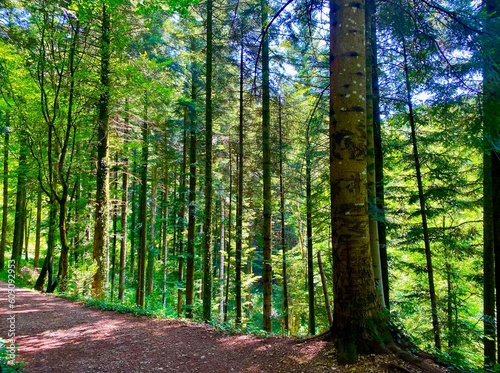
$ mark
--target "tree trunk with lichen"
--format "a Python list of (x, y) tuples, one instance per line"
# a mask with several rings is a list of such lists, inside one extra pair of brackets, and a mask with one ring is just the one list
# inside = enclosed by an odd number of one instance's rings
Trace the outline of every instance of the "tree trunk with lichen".
[(370, 249), (369, 220), (367, 194), (367, 140), (366, 107), (366, 61), (365, 38), (365, 1), (353, 2), (342, 0), (330, 0), (330, 29), (331, 33), (330, 58), (330, 165), (332, 244), (334, 268), (334, 321), (331, 329), (336, 345), (339, 364), (356, 362), (359, 353), (375, 352), (382, 349), (382, 340), (387, 328), (386, 320), (381, 316), (381, 308), (376, 291)]

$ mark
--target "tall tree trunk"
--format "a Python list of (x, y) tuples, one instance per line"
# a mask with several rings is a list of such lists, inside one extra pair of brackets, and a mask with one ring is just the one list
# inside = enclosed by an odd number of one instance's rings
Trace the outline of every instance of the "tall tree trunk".
[(324, 296), (326, 309), (329, 322), (329, 326), (333, 324), (333, 316), (332, 312), (328, 293), (328, 289), (325, 275), (322, 260), (321, 253), (319, 250), (317, 254), (318, 263), (318, 267), (320, 274), (322, 285), (323, 294)]
[(219, 264), (219, 310), (219, 315), (221, 320), (223, 320), (224, 314), (224, 281), (225, 275), (224, 271), (225, 267), (225, 239), (226, 241), (225, 232), (225, 205), (224, 196), (221, 199), (221, 214), (220, 237)]
[(365, 11), (366, 23), (366, 85), (367, 93), (366, 100), (367, 132), (367, 177), (368, 199), (369, 209), (372, 211), (369, 216), (369, 226), (372, 263), (376, 286), (380, 304), (385, 306), (384, 289), (381, 260), (378, 226), (376, 212), (377, 208), (375, 154), (375, 142), (374, 131), (375, 105), (373, 89), (373, 74), (372, 70), (376, 68), (373, 64), (372, 53), (375, 52), (371, 44), (376, 43), (376, 39), (372, 39), (372, 29), (375, 25), (373, 19), (375, 15), (375, 0), (366, 0), (366, 13)]
[[(495, 0), (484, 0), (483, 4), (488, 18), (485, 25), (484, 55), (483, 78), (484, 106), (484, 133), (485, 153), (483, 157), (484, 185), (484, 268), (484, 346), (485, 366), (494, 366), (500, 359), (500, 233), (500, 151), (498, 147), (500, 136), (498, 125), (499, 116), (498, 111), (498, 106), (500, 102), (500, 90), (499, 75), (500, 58), (498, 54), (500, 41), (498, 35), (500, 27), (499, 22), (500, 4)], [(495, 305), (496, 309), (496, 344), (495, 341)], [(495, 287), (496, 289), (496, 302), (495, 299)]]
[[(267, 33), (263, 34), (262, 49), (262, 150), (263, 184), (263, 228), (262, 232), (263, 240), (263, 331), (272, 332), (272, 321), (271, 317), (272, 307), (272, 247), (271, 234), (272, 222), (271, 179), (271, 158), (270, 135), (270, 84), (269, 80), (270, 76), (269, 63), (269, 38)], [(262, 19), (261, 24), (263, 32), (266, 28), (268, 23), (268, 4), (267, 0), (261, 0), (261, 11)]]
[(97, 163), (96, 196), (95, 202), (96, 208), (95, 217), (93, 251), (93, 259), (97, 266), (97, 270), (93, 277), (92, 288), (92, 295), (96, 298), (102, 299), (105, 295), (108, 249), (108, 243), (109, 239), (107, 231), (108, 227), (108, 144), (109, 120), (110, 80), (110, 14), (104, 1), (102, 5), (101, 23), (101, 36), (100, 57), (101, 61), (100, 80), (101, 91), (99, 101), (98, 127), (97, 134)]
[(8, 115), (7, 113), (7, 119), (4, 137), (3, 162), (3, 194), (2, 201), (3, 205), (2, 212), (2, 222), (0, 244), (0, 271), (4, 269), (5, 263), (5, 255), (7, 235), (8, 213), (8, 200), (9, 192), (8, 194), (9, 174), (9, 149), (10, 129), (8, 126), (9, 122)]
[(142, 139), (141, 170), (141, 181), (139, 201), (139, 235), (138, 258), (137, 288), (136, 291), (136, 304), (144, 309), (145, 303), (146, 279), (147, 238), (148, 234), (147, 227), (147, 183), (148, 169), (149, 147), (149, 140), (148, 107), (147, 97), (146, 95), (145, 110), (145, 117), (142, 126)]
[(14, 224), (14, 231), (12, 247), (12, 254), (11, 259), (16, 261), (15, 262), (16, 271), (19, 270), (20, 261), (22, 253), (22, 249), (24, 240), (24, 234), (26, 219), (26, 195), (27, 169), (27, 152), (28, 154), (26, 134), (23, 130), (20, 135), (20, 149), (16, 190), (16, 204)]
[(119, 302), (124, 300), (126, 265), (127, 239), (128, 198), (128, 159), (126, 156), (123, 161), (122, 168), (122, 185), (121, 208), (121, 234), (120, 249), (119, 272), (119, 285), (118, 296)]
[(413, 109), (411, 84), (409, 79), (409, 75), (407, 58), (406, 41), (402, 40), (403, 46), (404, 68), (406, 87), (406, 101), (408, 108), (408, 112), (411, 131), (411, 140), (412, 144), (417, 184), (419, 199), (423, 233), (427, 270), (429, 286), (429, 295), (430, 295), (433, 331), (435, 347), (440, 351), (441, 345), (439, 323), (437, 312), (437, 302), (434, 281), (434, 275), (428, 225), (427, 220), (427, 214), (424, 191), (423, 190), (423, 182), (421, 172), (421, 166), (419, 156), (416, 131), (415, 116)]
[[(308, 294), (309, 316), (309, 320), (308, 324), (309, 328), (309, 335), (315, 335), (315, 307), (314, 284), (313, 248), (312, 225), (312, 189), (311, 185), (312, 181), (311, 172), (311, 153), (309, 148), (306, 152), (306, 223), (307, 245), (307, 272)], [(308, 140), (308, 146), (309, 144), (309, 138)]]
[(52, 292), (54, 287), (53, 276), (53, 261), (55, 242), (55, 234), (57, 222), (57, 202), (55, 198), (51, 196), (49, 203), (49, 227), (47, 237), (47, 250), (41, 270), (35, 284), (34, 289), (38, 291), (42, 291), (44, 287), (46, 279), (48, 280), (47, 289), (48, 293)]
[[(194, 277), (195, 236), (196, 218), (196, 153), (197, 133), (196, 112), (194, 107), (190, 107), (190, 126), (189, 167), (189, 186), (188, 231), (187, 241), (186, 264), (186, 318), (193, 318)], [(197, 98), (197, 94), (196, 79), (197, 79), (195, 66), (193, 61), (191, 75), (192, 79), (191, 84), (191, 98), (194, 103)]]
[[(138, 231), (136, 226), (137, 218), (138, 213), (137, 212), (138, 204), (136, 203), (137, 195), (137, 183), (133, 181), (137, 178), (132, 178), (131, 193), (131, 222), (130, 243), (131, 247), (130, 254), (130, 275), (132, 279), (135, 278), (135, 270), (136, 260), (135, 262), (136, 254), (136, 232)], [(138, 172), (137, 157), (137, 152), (135, 148), (132, 151), (133, 162), (132, 169), (132, 175), (137, 176)]]
[(280, 95), (278, 98), (278, 113), (279, 135), (279, 168), (280, 190), (280, 209), (281, 231), (281, 239), (280, 243), (282, 254), (283, 301), (284, 329), (288, 335), (289, 327), (289, 310), (287, 264), (287, 253), (285, 223), (285, 196), (284, 185), (283, 156), (283, 140), (282, 105), (282, 99)]
[(374, 0), (368, 0), (366, 8), (371, 12), (370, 40), (371, 72), (373, 111), (373, 130), (374, 142), (376, 205), (379, 216), (377, 223), (379, 247), (381, 267), (381, 273), (384, 299), (386, 308), (389, 309), (390, 305), (389, 300), (389, 279), (387, 249), (385, 214), (384, 191), (384, 177), (381, 124), (380, 109), (380, 94), (378, 74), (378, 58), (376, 19), (376, 5)]
[(115, 202), (111, 206), (112, 236), (111, 244), (110, 267), (110, 298), (113, 302), (115, 297), (116, 264), (116, 259), (118, 239), (118, 171), (118, 155), (119, 154), (115, 153), (114, 166), (112, 167), (111, 178), (111, 200)]
[[(334, 321), (331, 330), (335, 340), (338, 360), (340, 364), (350, 363), (356, 361), (359, 353), (372, 352), (382, 344), (380, 334), (386, 334), (386, 321), (380, 317), (381, 306), (377, 301), (374, 277), (372, 268), (369, 235), (369, 217), (367, 199), (367, 157), (365, 52), (365, 1), (353, 3), (346, 0), (330, 0), (330, 7), (330, 165), (331, 211), (334, 285)], [(350, 32), (345, 32), (347, 24)]]
[(41, 234), (42, 212), (42, 189), (39, 187), (37, 192), (36, 223), (35, 247), (34, 260), (34, 267), (35, 269), (39, 267), (39, 263), (41, 243)]
[(227, 251), (227, 261), (224, 302), (223, 319), (224, 322), (227, 322), (228, 316), (229, 290), (230, 279), (231, 265), (232, 229), (232, 211), (233, 189), (233, 174), (231, 145), (229, 145), (229, 201), (228, 224), (228, 238)]
[(490, 367), (495, 365), (496, 361), (495, 314), (495, 260), (494, 241), (493, 218), (493, 198), (492, 177), (491, 152), (485, 151), (483, 158), (483, 269), (484, 273), (483, 290), (484, 349), (485, 367)]
[(236, 313), (235, 326), (237, 327), (241, 326), (242, 318), (242, 278), (241, 274), (242, 268), (242, 246), (243, 232), (242, 228), (243, 202), (243, 176), (244, 136), (244, 93), (243, 88), (244, 80), (244, 48), (242, 43), (240, 47), (240, 71), (239, 82), (240, 86), (239, 105), (239, 119), (238, 142), (238, 159), (237, 168), (238, 172), (237, 183), (237, 188), (238, 188), (236, 197), (237, 201), (236, 214), (236, 234), (235, 257), (235, 301)]
[(146, 294), (151, 295), (153, 291), (154, 277), (154, 267), (156, 247), (155, 235), (156, 223), (157, 197), (157, 166), (156, 164), (152, 166), (151, 179), (151, 193), (150, 216), (150, 238), (147, 253), (147, 263), (146, 286)]
[(63, 293), (67, 291), (68, 282), (69, 278), (69, 244), (67, 238), (67, 201), (68, 193), (67, 189), (63, 185), (63, 197), (59, 201), (59, 233), (61, 245), (61, 250), (57, 278), (56, 282), (58, 283), (59, 287), (59, 291)]
[[(161, 211), (162, 221), (161, 225), (162, 249), (161, 253), (163, 277), (162, 286), (162, 304), (164, 308), (166, 308), (167, 302), (167, 285), (168, 271), (169, 239), (168, 229), (169, 227), (169, 212), (168, 201), (170, 190), (169, 166), (167, 157), (165, 158), (163, 183), (164, 185), (162, 196), (162, 202)], [(165, 149), (167, 148), (168, 140), (169, 139), (165, 138)], [(175, 182), (174, 184), (174, 192), (175, 190)]]
[[(187, 157), (187, 140), (188, 134), (186, 129), (183, 132), (183, 152), (180, 176), (179, 199), (180, 203), (180, 207), (177, 220), (178, 222), (178, 240), (179, 244), (178, 249), (178, 270), (177, 279), (180, 285), (184, 278), (183, 272), (184, 266), (184, 239), (186, 223), (185, 225), (186, 195), (186, 179)], [(182, 287), (178, 287), (177, 308), (177, 316), (180, 317), (182, 312), (182, 304), (183, 292)], [(184, 118), (184, 129), (187, 128), (187, 111), (185, 111)]]
[(213, 21), (212, 16), (213, 0), (207, 0), (207, 20), (206, 73), (206, 106), (205, 110), (206, 116), (205, 163), (205, 213), (204, 231), (205, 229), (203, 248), (204, 246), (203, 265), (203, 318), (206, 322), (211, 319), (212, 281), (213, 278), (212, 273), (212, 231), (211, 227), (212, 215), (212, 141), (213, 134), (212, 103), (212, 67)]

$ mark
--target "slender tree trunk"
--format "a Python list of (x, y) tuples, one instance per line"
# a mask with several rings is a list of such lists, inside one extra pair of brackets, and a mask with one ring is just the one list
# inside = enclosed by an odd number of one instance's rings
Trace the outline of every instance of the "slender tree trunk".
[(115, 154), (114, 167), (113, 165), (111, 175), (112, 197), (112, 201), (116, 201), (111, 205), (112, 233), (111, 249), (110, 270), (110, 280), (111, 284), (110, 293), (110, 297), (111, 301), (114, 301), (115, 296), (116, 265), (116, 259), (118, 239), (118, 173), (117, 166), (118, 168), (118, 155), (116, 152)]
[[(164, 177), (163, 179), (164, 187), (162, 195), (162, 203), (161, 210), (162, 222), (161, 226), (162, 236), (162, 251), (161, 253), (163, 277), (162, 286), (162, 304), (164, 308), (166, 308), (167, 302), (167, 282), (168, 272), (167, 272), (169, 249), (169, 236), (168, 232), (169, 224), (169, 217), (168, 198), (170, 190), (169, 173), (169, 166), (168, 161), (169, 160), (165, 159), (164, 172)], [(167, 145), (167, 139), (165, 139), (165, 149)], [(174, 184), (174, 192), (175, 190), (175, 182)]]
[(315, 334), (315, 305), (314, 282), (313, 250), (312, 223), (312, 174), (312, 152), (310, 138), (310, 124), (309, 122), (306, 133), (306, 221), (307, 251), (307, 273), (308, 295), (309, 317), (308, 322), (309, 332), (310, 336)]
[(366, 9), (372, 13), (370, 30), (371, 62), (373, 114), (373, 123), (375, 170), (376, 205), (379, 216), (377, 223), (382, 279), (385, 306), (388, 310), (390, 306), (389, 297), (389, 278), (386, 234), (384, 193), (384, 174), (383, 161), (382, 136), (380, 110), (380, 94), (378, 74), (378, 55), (376, 27), (376, 17), (372, 15), (376, 14), (376, 5), (374, 0), (368, 0)]
[[(500, 361), (500, 326), (498, 320), (500, 320), (500, 150), (492, 151), (491, 158), (492, 181), (493, 213), (493, 238), (495, 254), (495, 269), (496, 299), (497, 341), (497, 362)], [(500, 132), (496, 132), (497, 144), (500, 140)], [(499, 108), (500, 98), (497, 95), (496, 107)]]
[[(499, 144), (500, 134), (498, 127), (498, 108), (500, 101), (500, 84), (498, 78), (500, 59), (498, 52), (500, 45), (499, 34), (500, 4), (494, 0), (484, 0), (483, 5), (488, 16), (485, 25), (484, 55), (483, 78), (484, 106), (483, 131), (485, 150), (483, 157), (483, 164), (484, 178), (483, 182), (484, 194), (483, 202), (484, 252), (483, 256), (484, 264), (484, 304), (484, 346), (485, 366), (493, 367), (500, 359), (500, 224), (500, 152), (495, 144)], [(496, 307), (496, 322), (495, 319), (495, 305)], [(496, 339), (495, 336), (495, 322), (496, 324)]]
[[(131, 187), (131, 223), (130, 242), (131, 246), (130, 259), (130, 275), (132, 279), (135, 278), (135, 270), (136, 260), (135, 262), (136, 254), (136, 232), (138, 231), (136, 226), (137, 218), (137, 208), (138, 206), (136, 202), (137, 196), (137, 183), (133, 181)], [(133, 159), (132, 174), (136, 177), (138, 173), (137, 156), (136, 148), (132, 150)], [(131, 179), (134, 180), (135, 178)]]
[(225, 282), (225, 293), (224, 300), (223, 321), (227, 323), (228, 313), (229, 291), (231, 263), (232, 232), (232, 211), (233, 189), (232, 154), (231, 149), (231, 145), (229, 145), (229, 201), (228, 224), (228, 234), (227, 257), (226, 279)]
[(93, 259), (96, 263), (97, 267), (97, 271), (94, 275), (92, 285), (92, 293), (93, 297), (101, 299), (105, 295), (108, 249), (109, 238), (107, 233), (108, 225), (108, 143), (109, 121), (110, 79), (110, 15), (105, 2), (102, 6), (101, 23), (101, 43), (100, 56), (101, 60), (100, 83), (101, 89), (99, 101), (99, 108), (97, 138), (97, 168), (96, 205), (93, 248)]
[(220, 319), (223, 320), (224, 314), (224, 291), (225, 287), (224, 281), (225, 275), (224, 271), (225, 267), (225, 211), (225, 206), (224, 198), (221, 198), (221, 214), (220, 237), (219, 264), (219, 294), (220, 298), (219, 303), (219, 311)]
[(24, 234), (26, 219), (26, 193), (27, 171), (27, 152), (28, 154), (26, 134), (23, 130), (20, 136), (20, 149), (18, 169), (16, 192), (16, 206), (14, 224), (14, 230), (11, 259), (15, 261), (16, 271), (19, 270), (20, 261), (22, 253), (22, 249), (24, 240)]
[(309, 316), (309, 320), (308, 324), (309, 328), (309, 335), (315, 335), (315, 307), (314, 284), (313, 248), (312, 225), (312, 190), (311, 185), (312, 181), (311, 176), (311, 155), (309, 149), (306, 153), (306, 221), (307, 243), (307, 271), (308, 293)]
[(148, 260), (147, 265), (146, 288), (146, 294), (151, 295), (153, 291), (154, 275), (154, 267), (156, 247), (155, 235), (156, 235), (155, 229), (156, 227), (157, 193), (157, 166), (156, 164), (152, 166), (151, 179), (151, 193), (150, 216), (150, 237), (149, 246), (147, 252), (147, 258)]
[(143, 122), (142, 135), (142, 142), (143, 140), (141, 159), (141, 186), (139, 200), (139, 236), (138, 259), (138, 272), (137, 276), (138, 282), (136, 292), (136, 304), (142, 308), (144, 308), (145, 304), (146, 280), (147, 236), (147, 189), (148, 164), (149, 152), (149, 131), (148, 116), (147, 112), (148, 108), (148, 101), (146, 96), (145, 109), (145, 118)]
[(39, 187), (37, 192), (36, 223), (35, 247), (34, 260), (34, 267), (35, 269), (39, 267), (39, 263), (41, 243), (41, 233), (42, 211), (42, 189)]
[(67, 201), (68, 193), (67, 189), (63, 187), (63, 197), (59, 201), (59, 233), (61, 245), (61, 249), (58, 272), (57, 280), (56, 280), (59, 285), (59, 291), (63, 293), (67, 291), (68, 282), (69, 278), (69, 244), (67, 238)]
[(211, 319), (212, 285), (213, 280), (212, 247), (212, 231), (211, 227), (212, 215), (212, 141), (213, 134), (212, 103), (212, 62), (213, 58), (212, 54), (213, 24), (212, 14), (213, 0), (207, 0), (207, 44), (206, 48), (207, 52), (206, 57), (206, 106), (205, 110), (206, 116), (205, 165), (205, 219), (204, 228), (205, 232), (204, 237), (203, 276), (203, 319), (207, 321)]
[(325, 275), (322, 260), (321, 253), (322, 252), (318, 251), (317, 256), (318, 262), (318, 266), (321, 278), (323, 293), (324, 296), (326, 309), (329, 322), (330, 325), (334, 324), (333, 323), (333, 316), (330, 303), (328, 292), (328, 288)]
[(2, 200), (3, 205), (2, 212), (2, 223), (0, 243), (0, 271), (4, 269), (5, 263), (5, 255), (7, 235), (8, 213), (8, 200), (9, 192), (8, 194), (9, 174), (9, 150), (10, 130), (8, 126), (8, 113), (7, 115), (7, 125), (5, 130), (3, 156), (4, 154), (3, 163), (3, 196)]
[(243, 202), (243, 177), (244, 135), (244, 93), (243, 89), (244, 69), (244, 48), (242, 42), (240, 53), (240, 73), (239, 82), (240, 84), (239, 109), (238, 157), (237, 169), (238, 170), (237, 185), (238, 190), (236, 196), (237, 200), (236, 215), (236, 236), (235, 259), (235, 299), (236, 313), (235, 326), (240, 328), (242, 320), (242, 278), (241, 274), (242, 268), (242, 244), (243, 232), (242, 228)]
[(24, 227), (25, 225), (24, 234), (24, 248), (23, 246), (25, 257), (25, 261), (28, 262), (29, 258), (29, 244), (30, 230), (31, 214), (32, 211), (30, 209), (28, 214), (27, 204), (27, 200), (24, 208), (26, 212), (25, 220)]
[(411, 130), (411, 137), (415, 167), (421, 215), (426, 260), (431, 304), (432, 321), (435, 347), (440, 351), (441, 347), (439, 324), (437, 312), (437, 302), (434, 281), (434, 275), (428, 225), (427, 220), (427, 213), (423, 188), (423, 183), (417, 141), (415, 118), (412, 101), (411, 85), (409, 77), (407, 58), (406, 43), (403, 39), (404, 68), (406, 84), (406, 97), (409, 113), (409, 118)]
[[(382, 334), (386, 334), (386, 322), (380, 315), (381, 306), (377, 301), (375, 284), (371, 261), (369, 233), (369, 218), (367, 198), (367, 161), (365, 52), (365, 2), (352, 3), (346, 0), (330, 0), (330, 126), (329, 130), (330, 148), (330, 173), (332, 240), (334, 284), (334, 321), (331, 329), (336, 345), (338, 364), (344, 364), (356, 361), (360, 353), (374, 352), (381, 347)], [(349, 24), (349, 32), (344, 31)]]
[[(483, 77), (484, 105), (483, 119), (485, 148), (484, 163), (484, 317), (485, 321), (484, 326), (485, 332), (484, 347), (485, 365), (492, 367), (500, 361), (500, 328), (499, 324), (500, 316), (500, 151), (498, 147), (500, 140), (500, 131), (498, 127), (499, 118), (498, 109), (500, 102), (500, 88), (499, 75), (500, 58), (498, 54), (500, 47), (500, 40), (498, 36), (500, 31), (500, 3), (495, 0), (483, 0), (483, 7), (488, 17), (485, 23), (485, 32), (483, 45), (484, 55)], [(496, 307), (496, 339), (495, 336), (495, 305)], [(494, 257), (494, 269), (490, 261)], [(495, 273), (494, 281), (489, 275)], [(496, 302), (495, 298), (493, 286), (496, 290)], [(497, 356), (495, 360), (495, 348)]]
[[(269, 40), (267, 32), (263, 37), (262, 46), (262, 151), (263, 173), (263, 229), (262, 233), (263, 239), (263, 331), (272, 332), (272, 321), (271, 317), (272, 307), (272, 244), (271, 237), (272, 219), (271, 182), (271, 158), (270, 135), (270, 85), (269, 80), (270, 76), (269, 63)], [(268, 4), (267, 0), (261, 0), (262, 24), (262, 30), (266, 29), (268, 22)]]
[(373, 89), (373, 74), (372, 70), (376, 68), (373, 64), (372, 53), (377, 51), (373, 50), (372, 43), (376, 43), (376, 39), (372, 39), (372, 29), (375, 25), (373, 19), (375, 15), (375, 0), (367, 0), (365, 16), (366, 18), (366, 68), (367, 72), (366, 77), (367, 98), (366, 102), (367, 132), (367, 177), (368, 199), (369, 209), (372, 211), (369, 216), (370, 243), (371, 247), (372, 265), (380, 304), (385, 306), (384, 289), (381, 260), (378, 226), (376, 212), (377, 200), (376, 189), (375, 142), (374, 131), (375, 105)]
[[(179, 195), (180, 207), (178, 217), (178, 240), (179, 244), (178, 253), (178, 275), (177, 279), (180, 285), (183, 281), (184, 277), (183, 273), (184, 265), (184, 242), (185, 228), (186, 226), (185, 221), (186, 199), (185, 201), (186, 193), (186, 179), (187, 157), (187, 130), (183, 130), (183, 155), (180, 176), (180, 182)], [(182, 287), (178, 287), (177, 310), (177, 316), (180, 317), (182, 312), (183, 298), (183, 292)], [(185, 111), (184, 118), (184, 127), (187, 128), (187, 111)]]
[(34, 289), (38, 291), (42, 291), (44, 287), (46, 279), (48, 281), (47, 288), (47, 292), (52, 292), (54, 287), (53, 276), (53, 260), (55, 241), (55, 234), (57, 222), (57, 202), (53, 196), (49, 202), (49, 228), (47, 236), (47, 250), (45, 258), (39, 275), (35, 284)]
[(119, 288), (118, 297), (119, 301), (123, 301), (124, 299), (126, 267), (127, 236), (128, 200), (128, 158), (125, 157), (123, 161), (122, 170), (122, 185), (121, 218), (121, 235), (120, 250), (119, 273)]
[(287, 249), (286, 242), (285, 219), (285, 198), (284, 183), (283, 160), (283, 143), (282, 108), (282, 100), (280, 95), (278, 98), (278, 104), (279, 142), (279, 168), (280, 190), (280, 207), (281, 229), (281, 239), (280, 244), (282, 252), (283, 301), (284, 329), (288, 335), (289, 327), (289, 303), (288, 288), (287, 265)]
[[(194, 277), (195, 236), (196, 218), (196, 154), (197, 132), (196, 113), (194, 108), (190, 108), (190, 119), (189, 117), (190, 127), (189, 166), (189, 187), (188, 230), (186, 260), (186, 318), (193, 318)], [(192, 101), (195, 102), (197, 98), (196, 85), (196, 71), (193, 61), (192, 71), (191, 94)]]

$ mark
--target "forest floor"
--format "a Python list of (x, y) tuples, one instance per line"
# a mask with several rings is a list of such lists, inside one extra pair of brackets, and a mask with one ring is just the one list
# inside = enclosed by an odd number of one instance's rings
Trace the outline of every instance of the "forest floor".
[[(355, 365), (337, 366), (334, 349), (331, 343), (314, 339), (301, 342), (295, 338), (279, 337), (264, 338), (248, 335), (227, 335), (207, 325), (179, 320), (156, 319), (88, 308), (79, 303), (25, 289), (16, 288), (15, 309), (9, 309), (7, 299), (7, 285), (0, 281), (0, 337), (6, 339), (9, 326), (8, 317), (15, 313), (16, 343), (18, 347), (17, 360), (26, 362), (24, 370), (28, 373), (42, 372), (58, 373), (141, 372), (190, 373), (256, 372), (284, 373), (293, 372), (424, 372), (428, 370), (415, 367), (393, 355), (376, 355), (365, 357)], [(429, 361), (435, 372), (446, 372), (445, 368), (440, 368)]]

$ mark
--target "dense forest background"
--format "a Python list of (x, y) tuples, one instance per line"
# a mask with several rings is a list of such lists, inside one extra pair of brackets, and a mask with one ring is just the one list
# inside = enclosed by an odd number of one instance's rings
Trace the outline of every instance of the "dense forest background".
[[(495, 298), (495, 271), (499, 283), (500, 218), (499, 201), (499, 1), (394, 0), (355, 2), (308, 0), (282, 1), (142, 1), (110, 0), (74, 1), (2, 1), (0, 11), (0, 127), (2, 134), (3, 181), (0, 265), (5, 274), (11, 257), (15, 261), (18, 278), (41, 291), (56, 292), (146, 309), (168, 316), (195, 318), (245, 330), (301, 335), (313, 334), (330, 329), (334, 299), (334, 256), (332, 246), (331, 179), (332, 146), (338, 136), (331, 132), (331, 37), (332, 15), (340, 5), (363, 10), (368, 83), (350, 79), (350, 88), (367, 84), (367, 183), (374, 271), (378, 302), (389, 312), (391, 322), (410, 336), (417, 345), (467, 369), (494, 369), (497, 354), (496, 321), (500, 300)], [(335, 29), (350, 28), (349, 19)]]

